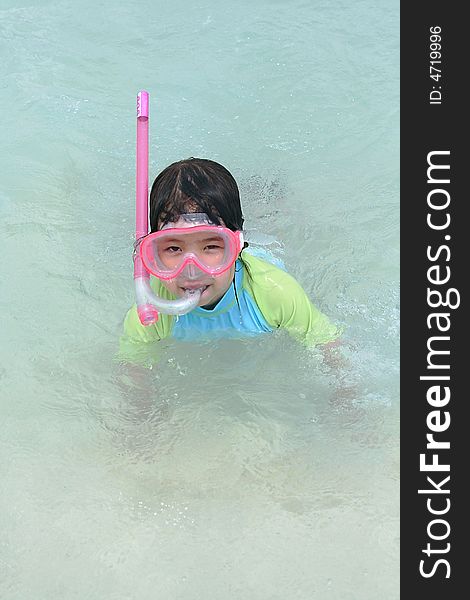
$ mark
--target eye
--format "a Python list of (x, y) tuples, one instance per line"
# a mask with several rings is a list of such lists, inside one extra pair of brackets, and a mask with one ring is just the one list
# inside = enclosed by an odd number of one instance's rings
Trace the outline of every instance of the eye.
[(176, 253), (182, 250), (181, 249), (181, 248), (177, 246), (169, 246), (165, 248), (165, 252), (170, 253)]
[(218, 250), (222, 249), (222, 246), (218, 244), (208, 244), (210, 245), (206, 245), (205, 249), (211, 251)]

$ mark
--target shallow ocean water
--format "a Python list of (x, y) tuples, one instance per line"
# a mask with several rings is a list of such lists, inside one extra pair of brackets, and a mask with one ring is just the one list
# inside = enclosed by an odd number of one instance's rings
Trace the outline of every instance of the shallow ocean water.
[[(6, 600), (208, 598), (377, 600), (398, 598), (399, 439), (398, 80), (398, 3), (300, 1), (180, 2), (140, 1), (121, 6), (108, 0), (89, 2), (3, 0), (0, 6), (0, 101), (4, 116), (0, 146), (0, 249), (2, 257), (0, 296), (0, 597)], [(239, 183), (247, 229), (274, 236), (279, 242), (272, 249), (322, 310), (344, 327), (348, 365), (336, 375), (326, 368), (317, 352), (306, 351), (281, 332), (249, 341), (224, 340), (210, 344), (166, 342), (157, 364), (138, 382), (114, 359), (123, 318), (133, 299), (131, 253), (134, 211), (135, 95), (140, 88), (151, 93), (151, 176), (173, 161), (190, 156), (212, 158), (229, 168)], [(337, 380), (354, 387), (353, 395), (342, 399)]]

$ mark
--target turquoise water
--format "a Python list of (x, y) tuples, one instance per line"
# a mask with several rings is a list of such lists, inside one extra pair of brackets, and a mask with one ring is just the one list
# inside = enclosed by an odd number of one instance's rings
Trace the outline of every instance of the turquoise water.
[[(245, 1), (205, 3), (142, 1), (121, 5), (110, 0), (70, 2), (2, 0), (0, 7), (0, 102), (3, 118), (0, 146), (1, 305), (0, 362), (0, 597), (5, 600), (207, 598), (377, 600), (398, 598), (398, 269), (398, 2)], [(113, 360), (124, 314), (133, 301), (131, 253), (134, 211), (135, 94), (142, 87), (151, 93), (151, 175), (171, 162), (190, 156), (209, 157), (227, 166), (239, 182), (247, 228), (275, 236), (282, 243), (273, 250), (321, 308), (344, 327), (349, 365), (331, 373), (315, 353), (307, 352), (281, 334), (248, 342), (224, 341), (212, 344), (167, 344), (163, 359), (138, 383)], [(337, 378), (355, 391), (342, 399)]]

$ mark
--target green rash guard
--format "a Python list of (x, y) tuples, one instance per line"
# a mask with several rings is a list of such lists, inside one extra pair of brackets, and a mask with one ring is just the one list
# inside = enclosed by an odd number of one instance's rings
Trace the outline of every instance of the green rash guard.
[[(244, 251), (242, 258), (237, 260), (234, 281), (215, 307), (211, 310), (198, 307), (189, 313), (178, 317), (162, 314), (154, 325), (145, 327), (140, 323), (135, 305), (128, 311), (124, 323), (124, 339), (128, 342), (140, 342), (149, 343), (161, 340), (169, 337), (182, 340), (202, 340), (233, 337), (239, 339), (273, 331), (279, 328), (285, 329), (295, 338), (307, 346), (313, 346), (327, 343), (336, 339), (341, 333), (338, 327), (331, 323), (328, 318), (313, 305), (300, 285), (293, 277), (273, 264)], [(151, 277), (151, 286), (160, 297), (171, 299), (175, 298), (158, 279)]]

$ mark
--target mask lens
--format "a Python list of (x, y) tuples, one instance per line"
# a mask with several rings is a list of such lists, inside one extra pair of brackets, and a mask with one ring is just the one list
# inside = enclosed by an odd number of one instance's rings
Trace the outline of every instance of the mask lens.
[(237, 239), (231, 231), (218, 227), (210, 226), (202, 227), (182, 229), (184, 228), (163, 230), (149, 236), (142, 243), (141, 254), (145, 267), (158, 277), (166, 278), (173, 277), (188, 264), (192, 263), (209, 274), (216, 275), (230, 267), (236, 259), (238, 251)]

